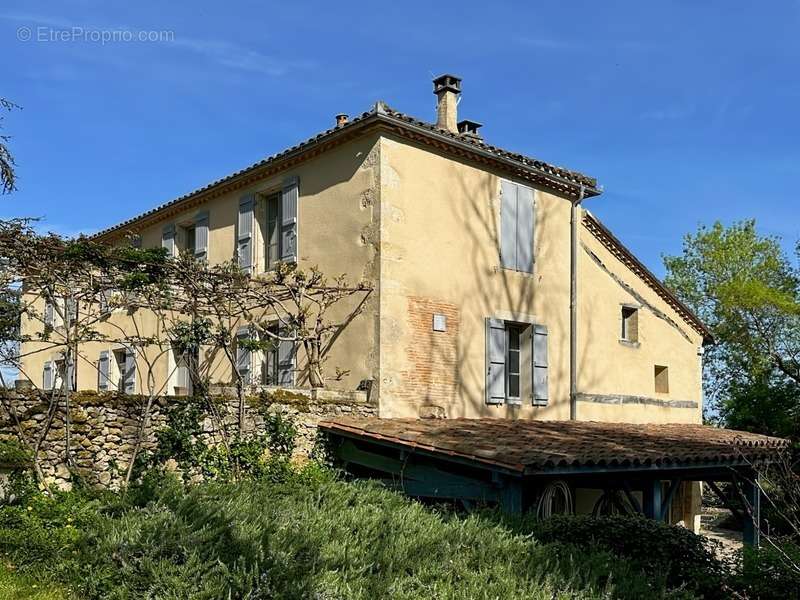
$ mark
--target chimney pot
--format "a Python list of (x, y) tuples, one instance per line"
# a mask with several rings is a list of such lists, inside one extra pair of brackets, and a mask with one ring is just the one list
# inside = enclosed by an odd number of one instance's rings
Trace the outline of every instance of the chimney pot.
[(465, 137), (469, 137), (478, 140), (483, 139), (478, 131), (482, 124), (471, 120), (465, 119), (458, 122), (457, 127), (459, 134)]
[(349, 119), (348, 115), (345, 113), (340, 113), (335, 115), (336, 127), (341, 127), (346, 124), (348, 123), (348, 119)]
[(437, 97), (437, 127), (454, 133), (458, 133), (457, 122), (457, 105), (458, 97), (461, 92), (461, 78), (451, 74), (443, 74), (433, 80), (434, 88), (434, 93)]

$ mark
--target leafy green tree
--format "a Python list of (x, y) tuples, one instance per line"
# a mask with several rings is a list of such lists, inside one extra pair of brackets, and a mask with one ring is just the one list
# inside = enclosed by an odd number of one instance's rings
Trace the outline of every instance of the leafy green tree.
[[(8, 146), (11, 136), (0, 134), (0, 193), (4, 194), (12, 192), (16, 189), (16, 181), (15, 162), (12, 154)], [(19, 107), (15, 104), (4, 98), (0, 97), (0, 110), (10, 111)], [(0, 129), (2, 126), (3, 116), (0, 114)]]
[(706, 396), (727, 424), (769, 434), (798, 437), (798, 412), (800, 408), (800, 270), (782, 248), (778, 238), (760, 235), (752, 219), (726, 227), (718, 222), (685, 237), (682, 255), (664, 257), (667, 270), (666, 284), (703, 319), (714, 335), (717, 344), (707, 348), (704, 378)]

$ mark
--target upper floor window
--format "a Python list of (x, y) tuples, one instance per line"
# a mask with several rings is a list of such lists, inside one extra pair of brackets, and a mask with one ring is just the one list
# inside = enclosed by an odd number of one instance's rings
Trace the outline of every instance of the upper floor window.
[(620, 339), (624, 341), (634, 343), (638, 342), (638, 309), (630, 306), (622, 306), (621, 311), (621, 324)]
[(265, 269), (270, 271), (281, 259), (281, 193), (276, 193), (265, 197), (264, 202), (265, 228), (264, 238), (265, 248)]
[(500, 251), (502, 267), (508, 269), (529, 273), (533, 273), (534, 253), (534, 189), (504, 180), (501, 187)]
[(288, 177), (279, 191), (255, 194), (249, 193), (242, 196), (239, 201), (237, 221), (235, 254), (242, 272), (251, 273), (271, 269), (279, 262), (296, 262), (298, 253), (298, 221), (297, 217), (299, 188), (298, 177)]

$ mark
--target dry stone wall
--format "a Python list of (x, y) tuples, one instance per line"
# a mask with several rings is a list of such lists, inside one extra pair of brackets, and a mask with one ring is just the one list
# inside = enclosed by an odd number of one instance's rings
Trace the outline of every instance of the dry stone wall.
[[(41, 446), (40, 461), (44, 474), (50, 483), (62, 489), (69, 489), (78, 476), (91, 485), (117, 489), (123, 480), (138, 435), (146, 397), (79, 392), (72, 395), (70, 401), (71, 445), (74, 465), (71, 470), (65, 462), (65, 412), (63, 399), (59, 399), (58, 409)], [(360, 391), (350, 392), (268, 388), (248, 390), (244, 427), (249, 431), (263, 433), (263, 420), (259, 408), (281, 413), (293, 422), (298, 431), (295, 454), (298, 458), (307, 457), (316, 442), (317, 424), (321, 421), (343, 415), (377, 416), (377, 407), (368, 402), (366, 393)], [(48, 404), (31, 393), (13, 393), (5, 394), (0, 411), (0, 440), (18, 440), (20, 430), (31, 443), (40, 437), (45, 427)], [(187, 402), (186, 398), (161, 397), (155, 401), (144, 436), (143, 449), (152, 451), (156, 445), (155, 432), (165, 426), (167, 411), (172, 403)], [(214, 391), (221, 407), (220, 411), (231, 424), (237, 421), (237, 404), (231, 390), (219, 389)], [(204, 442), (211, 443), (219, 442), (219, 432), (214, 420), (207, 416), (202, 423)]]

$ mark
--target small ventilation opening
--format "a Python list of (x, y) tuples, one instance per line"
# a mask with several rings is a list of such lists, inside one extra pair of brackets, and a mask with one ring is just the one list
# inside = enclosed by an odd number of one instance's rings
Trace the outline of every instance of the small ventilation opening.
[(669, 386), (668, 367), (664, 366), (655, 365), (654, 370), (655, 392), (665, 394), (669, 393)]

